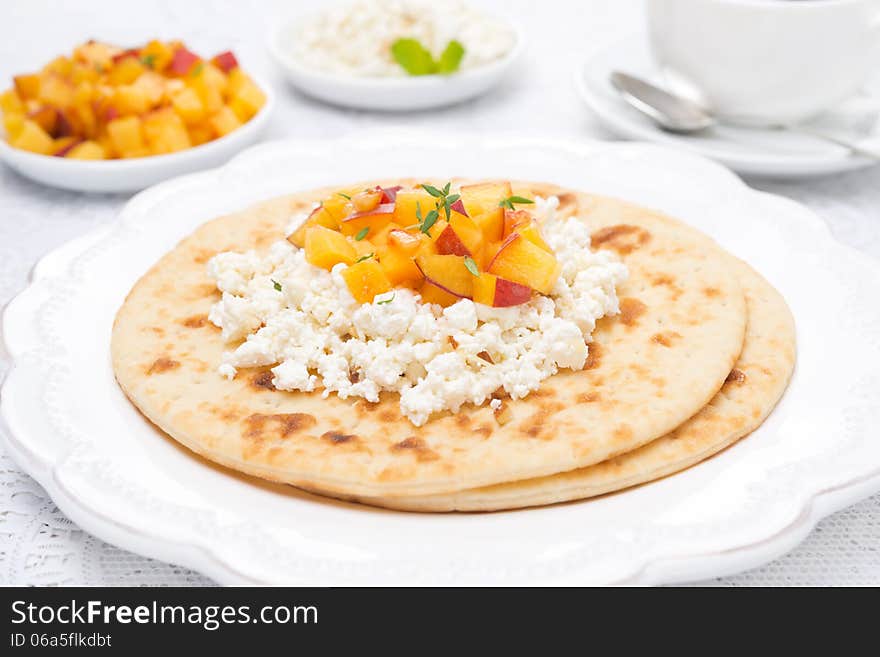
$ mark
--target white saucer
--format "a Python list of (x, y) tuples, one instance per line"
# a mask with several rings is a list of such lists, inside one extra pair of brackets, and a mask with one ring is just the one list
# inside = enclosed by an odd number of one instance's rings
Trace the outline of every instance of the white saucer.
[[(804, 135), (767, 130), (727, 126), (719, 127), (710, 133), (695, 135), (677, 135), (663, 131), (647, 118), (623, 102), (610, 84), (609, 75), (614, 70), (620, 70), (649, 79), (659, 80), (660, 74), (651, 58), (645, 36), (638, 34), (628, 36), (592, 52), (575, 74), (575, 83), (583, 99), (605, 127), (624, 138), (642, 140), (686, 149), (716, 160), (743, 174), (784, 178), (794, 178), (823, 175), (863, 168), (878, 163), (869, 158), (852, 154), (844, 148)], [(862, 145), (880, 150), (880, 123), (876, 120), (880, 102), (867, 96), (859, 96), (848, 100), (811, 122), (811, 126), (856, 140)]]

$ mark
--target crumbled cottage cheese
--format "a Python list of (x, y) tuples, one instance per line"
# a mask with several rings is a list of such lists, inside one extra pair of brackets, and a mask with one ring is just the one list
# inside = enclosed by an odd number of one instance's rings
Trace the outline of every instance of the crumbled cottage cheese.
[(290, 46), (293, 56), (306, 67), (333, 73), (369, 77), (404, 76), (406, 72), (393, 60), (390, 50), (391, 44), (399, 38), (415, 38), (437, 58), (451, 39), (457, 40), (466, 48), (460, 70), (477, 67), (501, 58), (513, 48), (515, 36), (509, 26), (457, 1), (411, 0), (359, 0), (353, 3), (331, 8), (304, 23)]
[(582, 369), (590, 336), (599, 317), (619, 312), (615, 286), (627, 278), (627, 270), (612, 252), (590, 250), (589, 228), (577, 218), (556, 219), (557, 198), (537, 198), (534, 215), (543, 219), (543, 235), (561, 263), (561, 275), (550, 296), (535, 295), (528, 303), (508, 308), (492, 308), (464, 299), (447, 308), (421, 303), (419, 295), (406, 288), (377, 296), (372, 303), (359, 304), (352, 298), (340, 273), (347, 267), (341, 263), (328, 272), (306, 263), (304, 251), (280, 240), (266, 254), (225, 252), (209, 261), (209, 273), (222, 293), (222, 299), (212, 307), (210, 318), (228, 342), (243, 342), (225, 354), (219, 373), (232, 378), (240, 367), (272, 366), (274, 387), (285, 390), (336, 392), (341, 398), (361, 397), (376, 403), (382, 390), (399, 392), (401, 412), (419, 427), (433, 413), (448, 409), (455, 413), (464, 403), (483, 405), (501, 388), (514, 399), (524, 397), (561, 368)]

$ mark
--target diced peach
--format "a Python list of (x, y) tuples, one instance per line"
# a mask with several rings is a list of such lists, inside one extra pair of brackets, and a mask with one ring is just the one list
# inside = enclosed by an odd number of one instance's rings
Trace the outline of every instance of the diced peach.
[(328, 198), (324, 200), (322, 204), (326, 211), (338, 222), (340, 222), (347, 217), (354, 213), (354, 208), (351, 202), (352, 190), (342, 190), (332, 195)]
[(39, 74), (29, 74), (14, 76), (13, 80), (17, 94), (22, 100), (31, 99), (36, 99), (40, 93), (41, 80)]
[(51, 154), (56, 157), (64, 157), (75, 146), (83, 141), (80, 137), (65, 136), (54, 139)]
[(480, 214), (473, 218), (475, 223), (479, 226), (487, 242), (503, 240), (504, 234), (504, 212), (502, 207), (496, 207)]
[(397, 225), (405, 227), (420, 223), (417, 217), (417, 207), (423, 219), (436, 205), (436, 199), (422, 189), (417, 190), (401, 190), (396, 197), (393, 220)]
[(4, 113), (19, 113), (23, 114), (25, 110), (24, 104), (18, 94), (14, 89), (8, 89), (0, 95), (0, 110)]
[(258, 85), (248, 78), (237, 89), (235, 93), (230, 96), (229, 104), (244, 122), (251, 118), (262, 108), (266, 101), (266, 94), (260, 89)]
[(171, 62), (174, 54), (171, 48), (164, 42), (157, 40), (150, 40), (141, 51), (141, 59), (145, 66), (155, 71), (163, 71)]
[(109, 81), (114, 85), (120, 85), (129, 84), (133, 82), (145, 71), (145, 67), (135, 55), (128, 57), (123, 57), (114, 63), (108, 74)]
[(302, 248), (305, 246), (305, 241), (306, 231), (312, 226), (318, 225), (335, 231), (339, 224), (327, 211), (325, 207), (322, 205), (314, 209), (302, 225), (297, 228), (287, 239), (296, 246)]
[(340, 223), (340, 229), (343, 234), (347, 236), (357, 236), (364, 228), (368, 229), (367, 236), (371, 233), (375, 234), (391, 222), (392, 218), (393, 207), (389, 204), (380, 205), (371, 211), (367, 212), (357, 212), (343, 219)]
[(87, 140), (73, 147), (66, 155), (68, 159), (91, 160), (97, 160), (106, 159), (106, 151), (100, 144), (94, 141)]
[(509, 182), (488, 182), (478, 184), (462, 186), (460, 192), (462, 200), (469, 216), (474, 217), (498, 207), (500, 202), (512, 194)]
[(191, 76), (186, 78), (186, 85), (194, 90), (198, 95), (208, 113), (213, 114), (219, 112), (225, 108), (231, 116), (235, 118), (236, 122), (240, 125), (242, 121), (233, 110), (224, 104), (223, 96), (219, 88), (209, 83), (204, 75), (199, 75), (194, 77)]
[(49, 135), (54, 135), (58, 119), (58, 111), (51, 107), (45, 106), (29, 113), (26, 117), (36, 123)]
[(3, 127), (6, 133), (7, 138), (11, 140), (18, 135), (22, 128), (26, 119), (25, 115), (22, 113), (13, 112), (3, 113)]
[(371, 230), (364, 236), (363, 240), (367, 241), (376, 247), (379, 252), (381, 252), (388, 248), (389, 242), (389, 234), (396, 224), (390, 223), (375, 231)]
[(529, 212), (522, 210), (514, 210), (504, 209), (503, 215), (504, 219), (504, 232), (503, 237), (505, 238), (514, 232), (517, 232), (517, 228), (532, 221), (532, 216)]
[(358, 256), (353, 246), (341, 233), (319, 225), (313, 225), (306, 230), (304, 243), (306, 260), (312, 265), (329, 270), (338, 263), (352, 264)]
[(213, 114), (209, 120), (211, 125), (219, 136), (224, 136), (240, 127), (242, 123), (232, 110), (227, 106), (223, 106), (217, 112)]
[(73, 62), (69, 58), (62, 56), (58, 56), (43, 67), (43, 71), (47, 73), (54, 73), (63, 76), (71, 75)]
[(138, 117), (134, 116), (130, 116), (110, 121), (107, 125), (107, 130), (114, 147), (115, 151), (126, 157), (131, 156), (130, 154), (143, 153), (146, 149), (143, 136), (142, 123)]
[(143, 122), (143, 132), (151, 154), (159, 154), (170, 153), (185, 149), (192, 146), (188, 133), (182, 119), (168, 107), (151, 112), (145, 116)]
[(352, 204), (356, 212), (361, 213), (370, 212), (379, 206), (383, 195), (380, 191), (372, 190), (366, 190), (353, 195), (351, 199)]
[(373, 301), (375, 296), (390, 291), (392, 286), (384, 270), (375, 259), (368, 259), (350, 266), (343, 271), (342, 275), (353, 297), (360, 303), (369, 303)]
[(559, 266), (555, 257), (519, 234), (515, 232), (504, 241), (487, 268), (490, 273), (517, 283), (528, 286), (544, 294), (548, 294), (553, 288), (559, 275)]
[(549, 253), (553, 254), (553, 251), (543, 238), (538, 225), (536, 221), (533, 219), (523, 225), (519, 225), (516, 230), (522, 236)]
[(66, 108), (73, 104), (74, 96), (74, 88), (72, 84), (65, 79), (54, 74), (48, 74), (41, 77), (38, 98), (44, 104), (53, 106), (57, 108)]
[(385, 249), (380, 258), (380, 264), (393, 285), (410, 284), (414, 285), (420, 282), (423, 278), (422, 272), (418, 267), (411, 256), (407, 255), (399, 250), (392, 248)]
[(203, 123), (200, 123), (192, 125), (186, 127), (189, 134), (190, 140), (193, 146), (200, 145), (210, 141), (214, 138), (214, 133), (211, 127)]
[(437, 304), (444, 307), (450, 306), (458, 302), (460, 298), (438, 287), (426, 279), (418, 290), (423, 302)]
[(239, 66), (237, 59), (232, 51), (225, 51), (215, 56), (212, 60), (213, 63), (225, 73), (229, 73), (233, 69)]
[(169, 66), (170, 71), (177, 75), (187, 75), (199, 60), (198, 56), (186, 48), (182, 46), (174, 50)]
[(477, 224), (470, 218), (462, 214), (452, 211), (447, 225), (435, 242), (438, 253), (466, 256), (471, 256), (478, 265), (482, 265), (484, 241), (483, 233)]
[(422, 242), (418, 235), (399, 229), (390, 229), (388, 236), (388, 245), (406, 255), (411, 256), (415, 255), (419, 248)]
[(416, 264), (426, 279), (438, 287), (458, 297), (471, 298), (473, 291), (473, 283), (476, 277), (465, 266), (464, 257), (453, 255), (418, 255), (415, 260)]
[(13, 147), (32, 152), (45, 155), (52, 152), (53, 141), (49, 134), (33, 121), (25, 119), (20, 129), (10, 143)]
[(162, 102), (166, 94), (166, 90), (172, 92), (172, 82), (179, 84), (179, 88), (183, 88), (182, 83), (178, 80), (168, 80), (161, 75), (151, 70), (147, 70), (136, 79), (132, 85), (145, 95), (151, 107), (158, 105)]
[(197, 93), (190, 87), (185, 87), (171, 95), (171, 103), (177, 113), (183, 120), (186, 124), (191, 125), (197, 123), (203, 119), (205, 115), (205, 109), (203, 104)]
[(532, 289), (527, 286), (504, 279), (488, 273), (483, 272), (474, 280), (473, 297), (474, 302), (495, 307), (508, 307), (522, 304), (528, 301), (532, 294)]
[(150, 99), (144, 91), (133, 84), (124, 84), (117, 87), (112, 101), (112, 105), (118, 112), (120, 116), (135, 114), (141, 114), (148, 111), (151, 106)]

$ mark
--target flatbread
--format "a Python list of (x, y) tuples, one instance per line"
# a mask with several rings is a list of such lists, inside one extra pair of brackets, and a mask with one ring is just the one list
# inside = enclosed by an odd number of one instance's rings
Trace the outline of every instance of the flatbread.
[(491, 511), (535, 506), (588, 498), (654, 480), (685, 469), (724, 449), (760, 426), (782, 395), (790, 379), (795, 363), (795, 331), (792, 316), (784, 300), (774, 288), (748, 265), (731, 257), (745, 294), (748, 308), (748, 325), (742, 353), (724, 385), (712, 400), (692, 418), (672, 432), (640, 448), (595, 465), (559, 474), (437, 496), (358, 498), (358, 502), (410, 511)]
[(304, 210), (328, 193), (328, 189), (281, 198), (206, 223), (165, 256), (136, 284), (117, 315), (112, 338), (112, 362), (119, 385), (145, 416), (178, 441), (206, 458), (252, 475), (338, 494), (376, 497), (438, 494), (557, 473), (597, 463), (631, 450), (671, 431), (705, 405), (722, 386), (742, 348), (747, 313), (742, 292), (723, 252), (698, 231), (656, 213), (617, 201), (544, 185), (528, 185), (541, 195), (560, 195), (563, 209), (586, 217), (601, 247), (617, 249), (630, 269), (631, 279), (619, 289), (622, 314), (600, 321), (585, 371), (557, 373), (526, 399), (505, 402), (511, 419), (501, 426), (488, 406), (435, 415), (419, 429), (400, 415), (398, 395), (386, 394), (378, 404), (311, 393), (275, 391), (265, 370), (242, 370), (232, 382), (215, 371), (227, 346), (206, 316), (219, 295), (206, 272), (207, 259), (224, 250), (264, 249), (282, 236), (292, 214)]

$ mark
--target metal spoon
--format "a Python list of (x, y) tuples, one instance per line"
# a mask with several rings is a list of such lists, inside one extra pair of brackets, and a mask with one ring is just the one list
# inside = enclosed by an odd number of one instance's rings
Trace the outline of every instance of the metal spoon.
[[(703, 106), (689, 99), (676, 95), (649, 82), (626, 73), (616, 71), (611, 74), (611, 83), (626, 102), (658, 124), (662, 129), (678, 134), (690, 134), (707, 130), (723, 122)], [(729, 120), (724, 120), (727, 124), (754, 127), (759, 127), (804, 134), (833, 143), (847, 149), (852, 153), (880, 160), (880, 153), (864, 147), (850, 140), (842, 138), (801, 125), (780, 125), (762, 126)]]

